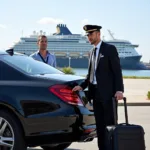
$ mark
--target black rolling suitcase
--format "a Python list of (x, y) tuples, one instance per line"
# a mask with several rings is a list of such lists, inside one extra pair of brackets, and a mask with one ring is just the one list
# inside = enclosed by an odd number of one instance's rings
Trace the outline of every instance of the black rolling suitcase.
[(106, 134), (105, 139), (106, 137), (106, 144), (105, 142), (107, 149), (105, 150), (143, 150), (147, 149), (145, 147), (144, 130), (143, 127), (139, 125), (129, 124), (128, 121), (127, 106), (126, 102), (126, 98), (124, 96), (123, 101), (124, 99), (125, 116), (126, 122), (121, 124), (117, 124), (116, 106), (115, 102), (116, 102), (115, 98), (113, 98), (113, 107), (114, 113), (115, 125), (113, 126), (107, 126), (106, 129)]

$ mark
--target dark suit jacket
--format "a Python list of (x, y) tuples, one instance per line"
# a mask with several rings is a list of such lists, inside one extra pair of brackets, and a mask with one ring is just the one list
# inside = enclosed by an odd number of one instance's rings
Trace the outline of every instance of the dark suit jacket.
[[(109, 100), (115, 95), (116, 91), (120, 91), (124, 92), (123, 83), (122, 71), (121, 70), (120, 61), (116, 47), (112, 45), (102, 42), (101, 45), (99, 52), (99, 54), (97, 64), (96, 75), (97, 85), (98, 87), (96, 91), (96, 99), (103, 100)], [(93, 49), (90, 54), (89, 66), (88, 70), (88, 74), (85, 80), (81, 85), (81, 86), (84, 90), (88, 85), (89, 95), (89, 100), (92, 99), (91, 95), (93, 95), (89, 92), (93, 91), (91, 89), (89, 78), (90, 79), (91, 60), (92, 53)]]

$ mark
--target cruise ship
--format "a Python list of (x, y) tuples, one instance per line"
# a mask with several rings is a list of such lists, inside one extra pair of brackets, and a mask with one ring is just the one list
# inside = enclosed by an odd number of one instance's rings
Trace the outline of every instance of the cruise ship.
[[(57, 67), (69, 67), (67, 66), (74, 68), (87, 68), (88, 66), (88, 62), (89, 52), (93, 46), (89, 43), (87, 38), (85, 35), (79, 34), (72, 34), (68, 27), (64, 24), (57, 24), (56, 29), (56, 33), (55, 33), (48, 35), (44, 32), (41, 30), (38, 34), (35, 30), (29, 37), (21, 37), (19, 41), (13, 45), (14, 51), (22, 53), (29, 55), (33, 53), (38, 50), (37, 43), (37, 39), (39, 35), (46, 35), (48, 39), (48, 49), (50, 52), (55, 54), (57, 61)], [(103, 41), (116, 46), (120, 59), (120, 61), (122, 69), (140, 70), (144, 70), (147, 68), (143, 65), (145, 64), (140, 63), (140, 58), (141, 60), (142, 55), (139, 55), (135, 48), (139, 46), (135, 44), (131, 44), (131, 42), (124, 40), (115, 39), (112, 34), (110, 30), (108, 30), (108, 31), (112, 38), (112, 40), (103, 40)]]

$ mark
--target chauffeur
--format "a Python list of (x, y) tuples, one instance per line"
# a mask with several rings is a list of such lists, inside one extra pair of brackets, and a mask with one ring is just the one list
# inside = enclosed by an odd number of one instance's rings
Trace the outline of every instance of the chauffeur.
[(93, 105), (95, 118), (96, 122), (98, 139), (98, 145), (100, 150), (105, 150), (105, 134), (104, 130), (107, 125), (114, 125), (114, 117), (113, 112), (112, 97), (116, 97), (117, 101), (123, 98), (123, 90), (124, 92), (122, 74), (119, 57), (115, 46), (106, 43), (101, 40), (100, 36), (100, 32), (101, 26), (93, 25), (85, 25), (83, 28), (86, 32), (89, 42), (94, 46), (90, 53), (88, 72), (87, 76), (84, 82), (79, 85), (74, 87), (73, 90), (74, 91), (84, 90), (87, 86), (89, 90), (89, 92), (88, 96), (89, 100), (93, 100)]

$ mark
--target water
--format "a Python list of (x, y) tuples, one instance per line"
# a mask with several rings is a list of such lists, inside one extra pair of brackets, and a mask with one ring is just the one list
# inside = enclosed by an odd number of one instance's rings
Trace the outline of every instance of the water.
[[(122, 70), (123, 77), (124, 76), (130, 76), (145, 77), (150, 77), (150, 70)], [(87, 75), (87, 71), (89, 71), (87, 69), (73, 68), (74, 71), (76, 75), (80, 75), (84, 76)]]

